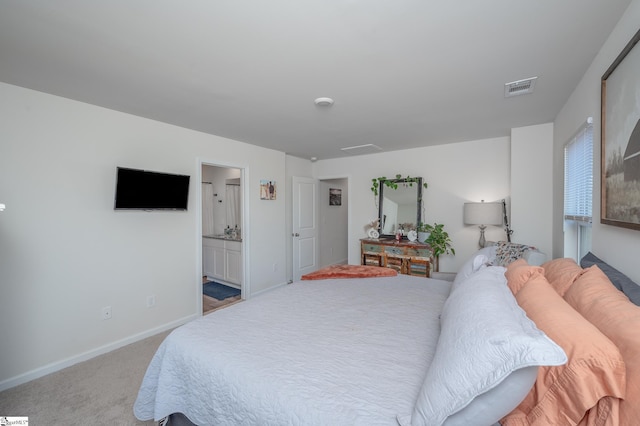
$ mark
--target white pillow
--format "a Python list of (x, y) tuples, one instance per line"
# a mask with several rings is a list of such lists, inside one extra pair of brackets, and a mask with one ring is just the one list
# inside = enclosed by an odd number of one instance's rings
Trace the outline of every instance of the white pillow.
[[(476, 398), (499, 385), (512, 373), (526, 367), (549, 365), (562, 365), (568, 361), (563, 350), (534, 325), (518, 305), (507, 285), (503, 267), (490, 266), (480, 270), (461, 283), (456, 291), (452, 291), (443, 308), (441, 316), (441, 332), (434, 357), (420, 391), (411, 418), (411, 426), (439, 426), (444, 424), (448, 417), (466, 408), (467, 412), (458, 416), (461, 420), (471, 418), (479, 412), (483, 412), (485, 423), (492, 424), (507, 414), (520, 403), (533, 383), (529, 380), (516, 381), (526, 387), (519, 390), (520, 400), (513, 399), (508, 405), (499, 404), (499, 409), (492, 413), (487, 412), (487, 407), (493, 404), (484, 398)], [(451, 424), (459, 424), (454, 416)]]
[(475, 397), (471, 403), (461, 410), (448, 417), (442, 425), (446, 426), (492, 425), (493, 424), (517, 407), (530, 391), (536, 381), (539, 367), (537, 366), (531, 366), (516, 370), (510, 374), (499, 384), (495, 387)]
[(459, 284), (475, 272), (476, 272), (483, 266), (477, 264), (478, 260), (478, 256), (484, 256), (486, 259), (485, 263), (490, 264), (495, 259), (497, 247), (492, 246), (490, 247), (486, 247), (479, 250), (470, 257), (460, 269), (457, 274), (452, 285), (452, 290)]
[(478, 254), (469, 261), (465, 266), (464, 272), (456, 274), (453, 282), (451, 288), (451, 292), (458, 288), (460, 284), (466, 280), (472, 275), (478, 271), (490, 265), (488, 257), (483, 254)]

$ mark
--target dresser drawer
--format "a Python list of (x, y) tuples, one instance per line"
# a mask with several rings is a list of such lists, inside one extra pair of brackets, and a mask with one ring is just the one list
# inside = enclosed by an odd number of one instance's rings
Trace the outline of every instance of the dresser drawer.
[(382, 247), (384, 246), (373, 244), (363, 244), (362, 247), (362, 251), (365, 252), (373, 252), (378, 253), (382, 252)]
[(225, 248), (228, 250), (237, 251), (241, 251), (242, 243), (237, 241), (225, 241)]
[(384, 250), (387, 254), (394, 255), (404, 255), (406, 251), (406, 248), (400, 247), (388, 246), (384, 246)]
[(417, 248), (410, 247), (406, 248), (405, 252), (408, 256), (429, 258), (432, 256), (432, 252), (430, 249), (426, 248)]
[(431, 248), (428, 244), (403, 240), (401, 241), (369, 239), (361, 239), (361, 265), (368, 265), (385, 266), (396, 270), (402, 274), (408, 274), (426, 277), (430, 277), (431, 267), (431, 263), (433, 254)]

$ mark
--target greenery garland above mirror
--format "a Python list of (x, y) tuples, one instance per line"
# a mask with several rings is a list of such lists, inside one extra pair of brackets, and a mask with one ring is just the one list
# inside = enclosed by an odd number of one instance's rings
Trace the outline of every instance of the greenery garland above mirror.
[[(392, 189), (397, 189), (398, 187), (397, 180), (403, 180), (404, 183), (408, 183), (410, 187), (411, 186), (419, 181), (420, 178), (416, 177), (412, 177), (408, 176), (404, 178), (399, 174), (397, 174), (394, 179), (390, 179), (384, 176), (372, 179), (372, 183), (371, 190), (375, 196), (378, 196), (378, 191), (381, 184), (383, 184), (388, 187)], [(426, 189), (428, 185), (425, 181), (422, 186)]]

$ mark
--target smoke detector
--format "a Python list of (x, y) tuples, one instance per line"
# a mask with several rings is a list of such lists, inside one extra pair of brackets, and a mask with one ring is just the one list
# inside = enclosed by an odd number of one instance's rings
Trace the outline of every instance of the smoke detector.
[(329, 106), (333, 105), (334, 101), (332, 98), (326, 97), (320, 97), (316, 99), (315, 99), (314, 103), (319, 106)]
[(505, 90), (504, 94), (505, 98), (526, 94), (532, 93), (534, 89), (536, 81), (538, 77), (530, 78), (519, 80), (505, 84)]

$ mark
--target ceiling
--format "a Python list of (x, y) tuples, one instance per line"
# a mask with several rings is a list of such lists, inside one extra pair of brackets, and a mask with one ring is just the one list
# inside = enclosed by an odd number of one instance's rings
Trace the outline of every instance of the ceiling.
[[(279, 0), (261, 1), (231, 0), (120, 0), (98, 1), (76, 0), (1, 0), (0, 5), (0, 81), (277, 150), (299, 157), (325, 159), (346, 156), (342, 148), (373, 143), (385, 151), (510, 135), (511, 128), (553, 121), (631, 0), (448, 0)], [(504, 83), (538, 76), (533, 94), (504, 98)], [(336, 102), (330, 107), (315, 106), (314, 98), (331, 97)]]

